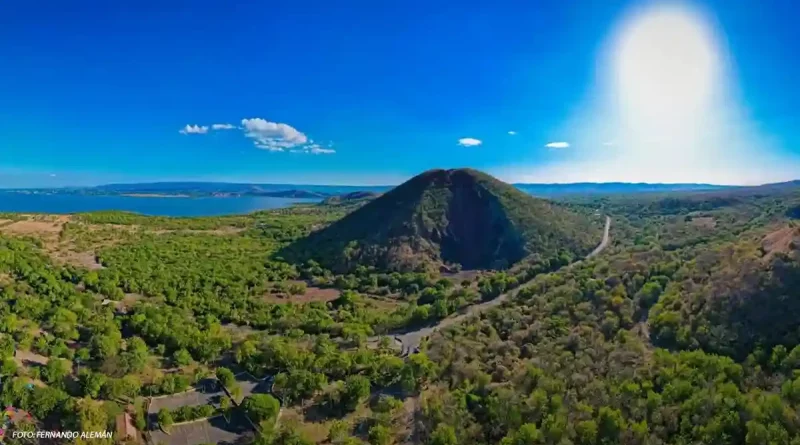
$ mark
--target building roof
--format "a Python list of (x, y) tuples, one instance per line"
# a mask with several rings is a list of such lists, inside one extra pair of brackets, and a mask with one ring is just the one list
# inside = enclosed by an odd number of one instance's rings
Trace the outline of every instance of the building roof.
[(122, 413), (116, 417), (116, 437), (120, 439), (124, 439), (128, 437), (136, 441), (139, 441), (139, 433), (133, 424), (132, 418), (129, 413)]

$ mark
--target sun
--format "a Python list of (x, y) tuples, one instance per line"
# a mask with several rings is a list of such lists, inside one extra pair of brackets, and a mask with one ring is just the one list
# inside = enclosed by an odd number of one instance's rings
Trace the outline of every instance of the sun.
[(620, 105), (629, 113), (643, 119), (657, 119), (663, 122), (689, 120), (706, 110), (712, 98), (719, 74), (719, 54), (712, 31), (699, 13), (685, 6), (671, 4), (652, 7), (635, 14), (621, 26), (613, 53), (613, 76)]

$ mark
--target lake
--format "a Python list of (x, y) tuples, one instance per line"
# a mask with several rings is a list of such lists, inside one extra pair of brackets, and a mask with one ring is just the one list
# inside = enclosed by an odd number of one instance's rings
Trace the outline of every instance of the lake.
[(319, 202), (319, 199), (303, 199), (268, 197), (202, 198), (133, 197), (127, 196), (98, 196), (63, 194), (27, 194), (4, 192), (0, 191), (0, 212), (39, 213), (64, 214), (109, 210), (125, 211), (156, 216), (188, 217), (245, 214), (260, 210), (288, 207), (296, 203), (310, 203)]

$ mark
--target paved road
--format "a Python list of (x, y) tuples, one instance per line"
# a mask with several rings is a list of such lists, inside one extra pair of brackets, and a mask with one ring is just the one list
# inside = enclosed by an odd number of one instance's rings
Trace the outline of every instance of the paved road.
[[(438, 330), (458, 323), (469, 317), (477, 314), (485, 310), (499, 305), (508, 299), (512, 291), (508, 291), (491, 300), (483, 303), (472, 305), (467, 308), (460, 314), (456, 316), (443, 319), (436, 324), (416, 330), (393, 336), (394, 341), (401, 351), (401, 355), (405, 356), (411, 353), (416, 352), (422, 340)], [(606, 222), (603, 237), (600, 244), (585, 258), (589, 259), (597, 255), (603, 251), (607, 246), (610, 240), (609, 235), (611, 222), (611, 218), (606, 215)], [(368, 338), (369, 343), (376, 344), (380, 340), (380, 336)], [(571, 266), (579, 263), (579, 261), (569, 265)]]
[(611, 218), (606, 215), (606, 222), (604, 230), (604, 234), (601, 242), (588, 256), (587, 254), (587, 259), (597, 255), (604, 250), (607, 246), (609, 242), (609, 234), (611, 222)]

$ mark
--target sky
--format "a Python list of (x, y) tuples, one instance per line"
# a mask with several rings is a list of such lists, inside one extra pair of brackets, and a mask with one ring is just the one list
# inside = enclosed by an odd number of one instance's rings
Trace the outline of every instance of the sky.
[(798, 10), (791, 0), (735, 0), (670, 2), (607, 0), (574, 6), (560, 0), (458, 2), (409, 0), (404, 2), (308, 1), (277, 2), (142, 0), (136, 2), (7, 0), (0, 3), (0, 187), (41, 187), (180, 180), (316, 184), (392, 185), (428, 169), (469, 167), (483, 170), (509, 182), (697, 182), (727, 184), (759, 184), (800, 178), (800, 74)]

